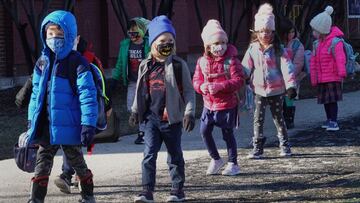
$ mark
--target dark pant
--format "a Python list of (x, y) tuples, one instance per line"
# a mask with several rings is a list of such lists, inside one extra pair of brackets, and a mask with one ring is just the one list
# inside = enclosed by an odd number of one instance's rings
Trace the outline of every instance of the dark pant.
[(65, 158), (68, 162), (68, 163), (75, 171), (80, 178), (85, 177), (87, 174), (88, 169), (83, 156), (80, 145), (51, 145), (50, 142), (49, 126), (48, 122), (44, 122), (42, 126), (43, 126), (41, 133), (41, 138), (40, 145), (39, 149), (37, 153), (37, 157), (35, 169), (35, 178), (39, 177), (48, 176), (50, 175), (53, 164), (53, 159), (57, 152), (60, 146), (63, 150)]
[(63, 153), (63, 162), (62, 169), (63, 175), (64, 175), (69, 179), (71, 179), (74, 174), (75, 174), (75, 170), (72, 168), (67, 159), (65, 155), (65, 153)]
[(178, 123), (169, 125), (168, 122), (164, 122), (159, 120), (156, 115), (149, 115), (145, 123), (145, 134), (144, 139), (145, 145), (144, 154), (144, 158), (142, 162), (142, 183), (145, 190), (154, 191), (156, 174), (156, 164), (157, 156), (163, 142), (165, 143), (167, 150), (168, 154), (167, 163), (169, 167), (169, 171), (172, 183), (172, 188), (176, 190), (177, 189), (182, 189), (185, 181), (184, 162), (182, 150), (181, 145), (182, 123)]
[(259, 95), (255, 95), (255, 107), (256, 105), (254, 116), (254, 136), (253, 140), (259, 140), (263, 138), (264, 136), (263, 131), (265, 116), (266, 106), (269, 105), (272, 114), (273, 120), (277, 130), (277, 134), (278, 138), (279, 138), (280, 146), (287, 146), (288, 144), (288, 139), (287, 130), (283, 115), (283, 106), (284, 96), (282, 95), (272, 96), (268, 97), (264, 97)]
[(334, 103), (330, 103), (324, 104), (325, 111), (326, 113), (327, 119), (333, 121), (333, 122), (337, 122), (338, 107), (337, 102), (332, 102)]
[(237, 165), (237, 144), (234, 136), (233, 129), (235, 125), (236, 121), (237, 113), (237, 108), (230, 109), (218, 111), (211, 111), (204, 107), (201, 118), (200, 127), (200, 133), (208, 150), (209, 154), (211, 158), (216, 160), (221, 159), (217, 149), (215, 142), (213, 138), (212, 133), (214, 126), (221, 128), (224, 142), (226, 142), (228, 155), (228, 162), (232, 162)]

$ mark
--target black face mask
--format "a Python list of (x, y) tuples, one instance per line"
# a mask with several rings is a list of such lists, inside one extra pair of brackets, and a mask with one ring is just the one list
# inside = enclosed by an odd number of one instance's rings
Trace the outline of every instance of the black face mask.
[(166, 43), (164, 44), (160, 44), (157, 46), (157, 50), (161, 55), (166, 57), (172, 54), (174, 46), (174, 43)]
[(129, 37), (129, 38), (136, 39), (140, 37), (139, 32), (132, 32), (128, 31), (128, 33), (127, 33)]

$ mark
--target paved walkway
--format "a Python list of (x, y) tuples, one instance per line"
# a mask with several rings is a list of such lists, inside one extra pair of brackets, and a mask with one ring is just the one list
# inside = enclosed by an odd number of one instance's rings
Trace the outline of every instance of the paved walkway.
[[(94, 180), (96, 186), (100, 188), (104, 187), (108, 184), (133, 185), (135, 190), (139, 190), (139, 185), (141, 185), (141, 165), (143, 145), (133, 145), (134, 136), (121, 137), (121, 141), (117, 143), (96, 145), (93, 156), (86, 156), (87, 163), (95, 175)], [(33, 174), (24, 173), (17, 168), (13, 159), (0, 161), (0, 202), (26, 202), (30, 189), (30, 180)], [(318, 125), (324, 121), (325, 115), (323, 106), (317, 104), (315, 99), (300, 100), (296, 102), (297, 109), (296, 114), (296, 129), (289, 131), (290, 136), (298, 130), (310, 128)], [(184, 133), (183, 138), (183, 144), (185, 161), (190, 162), (195, 159), (200, 158), (209, 159), (201, 138), (198, 133), (200, 125), (196, 125), (194, 131), (189, 134)], [(64, 195), (53, 185), (53, 180), (60, 172), (62, 161), (61, 156), (55, 156), (53, 171), (50, 178), (47, 202), (74, 202), (79, 198), (79, 194), (73, 195)], [(360, 91), (355, 92), (344, 94), (344, 101), (339, 103), (339, 120), (347, 117), (360, 114), (360, 107), (357, 102), (360, 101)], [(236, 136), (239, 148), (249, 148), (252, 134), (252, 121), (251, 116), (244, 114), (241, 120), (241, 128), (236, 130)], [(264, 131), (270, 142), (275, 142), (277, 141), (275, 128), (268, 110), (267, 112)], [(166, 161), (166, 149), (163, 147), (158, 157), (158, 169), (165, 172), (167, 168)], [(222, 153), (225, 153), (225, 144), (222, 140), (220, 129), (215, 129), (214, 134), (215, 138)], [(245, 156), (248, 149), (241, 150), (240, 157)], [(115, 195), (116, 191), (112, 192), (105, 195)], [(167, 172), (161, 175), (168, 176)]]

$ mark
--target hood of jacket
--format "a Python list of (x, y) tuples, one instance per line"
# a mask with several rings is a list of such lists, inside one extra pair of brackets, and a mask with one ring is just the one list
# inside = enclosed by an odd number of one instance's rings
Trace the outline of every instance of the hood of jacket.
[(331, 39), (335, 37), (343, 37), (344, 33), (336, 26), (332, 26), (330, 32), (326, 37), (325, 40)]
[(41, 25), (40, 34), (41, 40), (43, 44), (43, 48), (42, 53), (48, 56), (51, 51), (49, 47), (47, 46), (46, 41), (46, 32), (45, 28), (48, 23), (52, 23), (58, 25), (64, 32), (64, 39), (65, 41), (63, 49), (61, 50), (57, 56), (57, 59), (62, 59), (66, 57), (71, 51), (73, 47), (75, 38), (76, 38), (77, 34), (77, 27), (76, 20), (73, 14), (69, 12), (61, 10), (58, 10), (51, 13), (45, 17)]

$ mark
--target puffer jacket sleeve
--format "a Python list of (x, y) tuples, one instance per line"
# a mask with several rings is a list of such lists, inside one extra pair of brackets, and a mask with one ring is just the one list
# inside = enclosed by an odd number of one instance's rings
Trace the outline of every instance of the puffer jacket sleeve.
[(251, 50), (251, 45), (247, 50), (242, 60), (243, 72), (245, 73), (244, 76), (245, 79), (249, 79), (251, 76), (252, 71), (253, 73), (254, 66), (254, 62), (250, 54)]
[(220, 91), (227, 93), (231, 93), (239, 90), (244, 84), (244, 77), (243, 70), (242, 66), (240, 62), (237, 58), (233, 57), (230, 64), (230, 79), (220, 82), (224, 85), (221, 86), (223, 87)]
[(183, 96), (185, 104), (185, 110), (184, 115), (190, 115), (195, 116), (196, 103), (195, 100), (195, 93), (192, 83), (189, 69), (186, 62), (182, 60), (181, 62), (182, 64), (182, 80), (183, 92)]
[(32, 77), (32, 92), (30, 98), (28, 109), (28, 120), (30, 120), (31, 121), (35, 112), (36, 107), (37, 103), (37, 99), (39, 94), (39, 85), (42, 71), (41, 73), (41, 71), (38, 66), (35, 66), (34, 71)]
[(336, 44), (335, 49), (335, 60), (338, 74), (341, 78), (345, 78), (347, 74), (346, 73), (346, 66), (345, 68), (346, 62), (346, 58), (344, 50), (344, 46), (343, 42), (340, 42)]
[(81, 114), (81, 125), (87, 125), (91, 126), (96, 127), (98, 113), (97, 90), (94, 81), (93, 76), (90, 70), (90, 67), (85, 67), (84, 65), (80, 65), (77, 69), (78, 74), (77, 75), (77, 83), (76, 81), (80, 104)]
[(203, 72), (202, 74), (202, 70), (200, 64), (201, 59), (200, 57), (197, 61), (196, 68), (195, 66), (195, 71), (193, 77), (193, 86), (195, 91), (200, 94), (203, 94), (201, 90), (200, 91), (200, 86), (205, 82)]
[(297, 85), (296, 82), (295, 68), (293, 63), (292, 63), (290, 58), (287, 52), (285, 51), (284, 51), (280, 59), (281, 66), (281, 70), (283, 77), (285, 83), (286, 89), (292, 88), (296, 88)]

